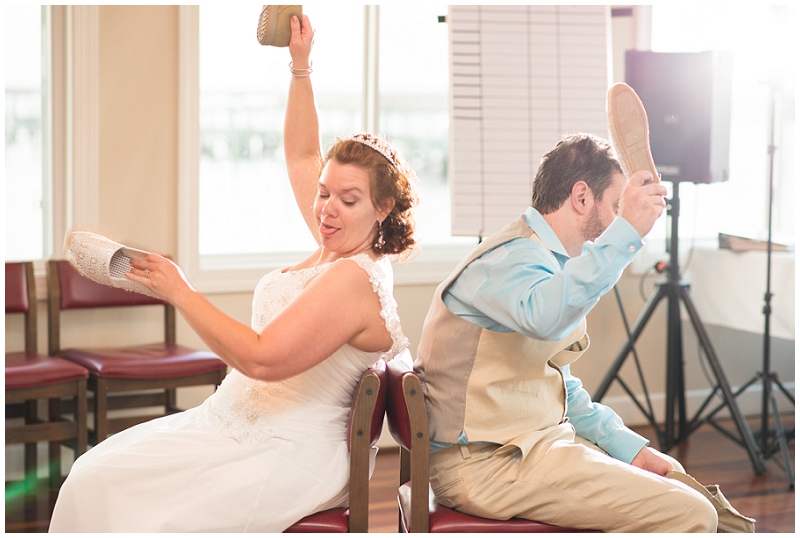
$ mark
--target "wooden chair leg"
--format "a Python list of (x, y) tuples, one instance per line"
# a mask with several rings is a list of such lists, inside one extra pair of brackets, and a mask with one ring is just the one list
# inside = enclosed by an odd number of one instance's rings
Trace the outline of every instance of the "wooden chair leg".
[[(400, 475), (399, 484), (401, 485), (410, 480), (410, 468), (411, 464), (410, 459), (410, 452), (401, 446), (399, 449), (399, 465)], [(402, 513), (398, 508), (398, 532), (402, 534), (405, 532)]]
[[(50, 488), (55, 491), (59, 488), (62, 479), (61, 466), (61, 441), (49, 441), (49, 451), (48, 473)], [(48, 399), (48, 414), (50, 423), (57, 423), (62, 420), (61, 409), (61, 399), (58, 397)]]
[(108, 413), (108, 387), (105, 381), (101, 378), (94, 378), (94, 395), (95, 399), (94, 412), (94, 424), (95, 444), (98, 444), (107, 438), (109, 434)]
[(177, 404), (177, 389), (165, 389), (165, 414), (169, 414), (174, 413), (179, 411)]
[(87, 383), (85, 379), (81, 379), (77, 381), (77, 390), (74, 399), (74, 420), (76, 424), (77, 433), (74, 458), (76, 459), (86, 452), (88, 443), (87, 416), (88, 411), (87, 400)]
[[(38, 444), (34, 442), (24, 444), (24, 480), (36, 482), (38, 474)], [(38, 416), (38, 400), (31, 400), (24, 403), (24, 420), (26, 424), (35, 424), (39, 421)]]

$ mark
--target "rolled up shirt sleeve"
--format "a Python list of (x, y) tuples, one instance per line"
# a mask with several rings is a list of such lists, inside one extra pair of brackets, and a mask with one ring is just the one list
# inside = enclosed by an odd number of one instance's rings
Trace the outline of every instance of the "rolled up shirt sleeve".
[(601, 448), (614, 458), (630, 464), (642, 448), (649, 445), (648, 440), (625, 426), (621, 418), (609, 407), (592, 401), (588, 392), (583, 388), (582, 383), (579, 379), (571, 375), (569, 366), (562, 367), (567, 389), (567, 417), (575, 429), (577, 435), (596, 445)]

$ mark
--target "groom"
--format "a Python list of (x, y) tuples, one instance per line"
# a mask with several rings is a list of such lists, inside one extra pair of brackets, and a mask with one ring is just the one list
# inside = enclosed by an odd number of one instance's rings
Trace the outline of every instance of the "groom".
[(716, 532), (718, 512), (705, 495), (665, 475), (683, 469), (676, 460), (647, 446), (650, 442), (626, 427), (614, 410), (593, 401), (569, 367), (589, 346), (585, 317), (602, 295), (611, 289), (643, 244), (643, 239), (665, 207), (666, 190), (649, 171), (634, 172), (627, 181), (607, 141), (583, 134), (567, 137), (543, 157), (533, 183), (531, 206), (525, 213), (476, 247), (437, 289), (424, 326), (415, 367), (423, 384), (429, 416), (431, 444), (430, 482), (439, 503), (463, 512), (492, 519), (525, 518), (565, 527), (620, 532)]

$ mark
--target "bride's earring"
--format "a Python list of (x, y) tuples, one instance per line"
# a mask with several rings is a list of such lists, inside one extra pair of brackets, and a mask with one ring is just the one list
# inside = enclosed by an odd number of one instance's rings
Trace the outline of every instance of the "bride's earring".
[(382, 222), (378, 220), (378, 238), (374, 245), (375, 249), (379, 251), (381, 251), (383, 248), (385, 244), (382, 227)]

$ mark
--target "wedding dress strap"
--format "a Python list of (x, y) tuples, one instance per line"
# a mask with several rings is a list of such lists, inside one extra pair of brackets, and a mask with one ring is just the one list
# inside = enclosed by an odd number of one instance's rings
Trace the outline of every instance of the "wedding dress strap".
[(392, 338), (393, 344), (391, 349), (382, 355), (382, 360), (389, 361), (409, 346), (408, 338), (403, 334), (397, 309), (397, 304), (393, 295), (393, 273), (390, 260), (385, 256), (373, 261), (365, 252), (350, 258), (366, 271), (369, 276), (373, 289), (378, 295), (381, 306), (381, 315)]

